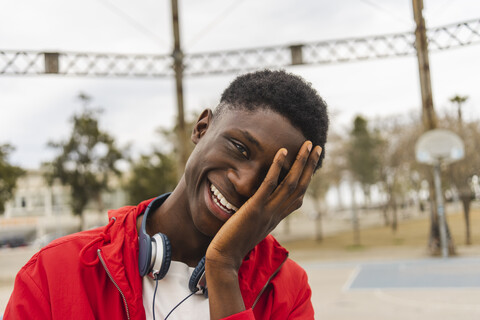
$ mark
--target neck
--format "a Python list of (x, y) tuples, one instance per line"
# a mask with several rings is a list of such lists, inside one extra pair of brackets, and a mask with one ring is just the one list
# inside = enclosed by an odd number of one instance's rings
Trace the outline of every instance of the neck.
[(211, 239), (198, 231), (193, 222), (187, 195), (185, 191), (185, 181), (183, 177), (173, 192), (155, 212), (152, 212), (147, 225), (147, 231), (151, 236), (156, 233), (160, 232), (164, 234), (169, 238), (172, 248), (172, 260), (181, 261), (194, 268), (200, 259), (204, 256)]

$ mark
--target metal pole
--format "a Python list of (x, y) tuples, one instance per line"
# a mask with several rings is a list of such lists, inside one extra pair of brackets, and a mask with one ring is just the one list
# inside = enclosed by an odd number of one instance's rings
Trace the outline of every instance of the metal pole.
[(416, 24), (416, 28), (415, 32), (416, 40), (415, 45), (417, 53), (422, 101), (423, 119), (424, 126), (426, 130), (430, 130), (436, 128), (436, 116), (434, 110), (431, 85), (429, 62), (428, 47), (425, 23), (422, 12), (423, 10), (423, 0), (412, 0), (414, 17)]
[(178, 0), (171, 0), (172, 10), (172, 18), (174, 42), (174, 49), (172, 55), (174, 62), (173, 68), (175, 72), (176, 93), (178, 114), (177, 121), (178, 146), (179, 158), (179, 165), (178, 172), (180, 176), (183, 172), (188, 158), (187, 149), (187, 137), (184, 112), (183, 87), (183, 53), (181, 49), (179, 25)]
[(439, 223), (440, 236), (442, 252), (442, 256), (445, 258), (448, 257), (448, 247), (446, 229), (446, 222), (444, 210), (444, 205), (441, 187), (440, 165), (440, 161), (436, 161), (438, 162), (434, 165), (434, 180), (436, 197), (437, 205), (437, 211)]
[(354, 245), (360, 245), (360, 230), (359, 225), (358, 210), (356, 202), (355, 181), (352, 175), (350, 183), (351, 194), (352, 200), (351, 199), (352, 211), (352, 221), (353, 227)]

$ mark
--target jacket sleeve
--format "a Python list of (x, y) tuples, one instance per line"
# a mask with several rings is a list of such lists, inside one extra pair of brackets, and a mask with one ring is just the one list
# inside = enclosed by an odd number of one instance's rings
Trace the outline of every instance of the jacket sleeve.
[(312, 292), (310, 287), (308, 283), (308, 276), (304, 271), (300, 283), (303, 284), (299, 287), (301, 288), (295, 300), (295, 304), (288, 318), (290, 320), (303, 319), (301, 320), (310, 319), (314, 319), (314, 310), (311, 302), (311, 298)]
[(51, 319), (50, 303), (38, 285), (28, 273), (25, 267), (16, 275), (14, 288), (8, 303), (6, 307), (3, 320), (24, 319)]
[(255, 320), (255, 317), (252, 309), (251, 308), (242, 312), (235, 314), (232, 315), (222, 319), (223, 320)]
[[(303, 276), (300, 282), (299, 281), (301, 289), (296, 297), (294, 304), (287, 318), (285, 314), (286, 313), (282, 314), (282, 319), (295, 320), (307, 320), (314, 319), (314, 312), (313, 307), (311, 301), (311, 289), (308, 283), (308, 279), (306, 273), (303, 273)], [(251, 308), (244, 311), (230, 316), (222, 319), (223, 320), (256, 320), (252, 309)], [(288, 310), (277, 310), (281, 312), (281, 313), (286, 311), (288, 314)]]

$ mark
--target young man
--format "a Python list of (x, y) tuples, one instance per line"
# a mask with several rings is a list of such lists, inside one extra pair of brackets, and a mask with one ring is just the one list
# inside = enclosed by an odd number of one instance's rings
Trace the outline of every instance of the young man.
[[(156, 318), (183, 319), (313, 319), (313, 309), (310, 300), (311, 292), (305, 271), (288, 258), (288, 252), (269, 234), (279, 222), (301, 206), (303, 197), (314, 171), (322, 164), (328, 126), (326, 105), (313, 88), (300, 78), (282, 71), (265, 71), (240, 76), (225, 90), (215, 111), (205, 110), (200, 116), (193, 130), (192, 139), (196, 146), (188, 161), (184, 174), (173, 192), (135, 206), (110, 211), (108, 226), (75, 234), (56, 240), (32, 257), (17, 275), (14, 290), (6, 309), (5, 319), (135, 319)], [(203, 292), (202, 266), (204, 267), (208, 296), (196, 294), (184, 300), (200, 281)], [(152, 273), (156, 280), (140, 274)]]

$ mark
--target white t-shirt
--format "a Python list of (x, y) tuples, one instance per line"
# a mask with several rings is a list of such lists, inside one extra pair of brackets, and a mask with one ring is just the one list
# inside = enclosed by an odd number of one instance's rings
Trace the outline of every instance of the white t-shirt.
[[(164, 319), (167, 315), (174, 307), (191, 293), (188, 286), (190, 277), (194, 269), (183, 263), (176, 261), (171, 261), (170, 267), (166, 276), (162, 279), (158, 281), (158, 285), (155, 297), (155, 320)], [(190, 297), (176, 308), (169, 317), (168, 320), (173, 320), (210, 319), (209, 310), (209, 303), (207, 298), (200, 291)], [(146, 314), (146, 319), (153, 319), (152, 309), (153, 299), (156, 281), (148, 276), (143, 276), (143, 303)]]

